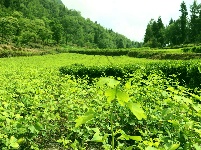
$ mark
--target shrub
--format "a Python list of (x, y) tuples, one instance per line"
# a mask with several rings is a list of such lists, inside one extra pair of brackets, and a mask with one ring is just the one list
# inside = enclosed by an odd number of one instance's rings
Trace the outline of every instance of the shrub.
[(95, 66), (87, 67), (81, 64), (73, 64), (75, 65), (61, 67), (59, 70), (61, 74), (69, 75), (73, 75), (76, 77), (82, 78), (86, 77), (93, 78), (97, 78), (105, 76), (112, 76), (116, 78), (120, 77), (121, 78), (123, 79), (132, 77), (132, 74), (136, 72), (138, 70), (143, 68), (143, 72), (148, 75), (152, 73), (154, 71), (158, 72), (162, 71), (165, 76), (169, 78), (171, 76), (174, 80), (173, 75), (177, 75), (177, 79), (181, 85), (185, 85), (191, 88), (200, 87), (201, 87), (201, 71), (200, 73), (201, 68), (201, 64), (185, 62), (175, 63), (177, 62), (167, 62), (163, 63), (159, 62), (161, 63), (151, 63), (144, 65), (137, 65), (139, 64), (131, 65), (127, 65), (119, 67), (117, 66), (111, 66), (99, 67)]

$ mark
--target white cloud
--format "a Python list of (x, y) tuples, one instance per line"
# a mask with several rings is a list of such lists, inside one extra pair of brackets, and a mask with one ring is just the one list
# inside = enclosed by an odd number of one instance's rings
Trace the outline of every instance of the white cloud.
[[(164, 24), (168, 24), (168, 23), (171, 18), (176, 19), (179, 17), (180, 13), (179, 11), (182, 0), (62, 0), (66, 7), (70, 9), (74, 9), (81, 12), (82, 16), (86, 18), (90, 18), (92, 21), (96, 21), (102, 25), (107, 28), (111, 28), (115, 31), (126, 36), (132, 40), (139, 41), (143, 41), (144, 36), (147, 25), (151, 18), (156, 20), (160, 15)], [(189, 7), (193, 2), (193, 0), (185, 0), (188, 9), (191, 7)], [(196, 1), (200, 4), (199, 0)]]

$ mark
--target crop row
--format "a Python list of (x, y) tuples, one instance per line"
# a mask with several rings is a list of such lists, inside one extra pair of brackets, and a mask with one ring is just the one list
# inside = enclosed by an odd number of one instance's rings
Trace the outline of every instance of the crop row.
[(79, 77), (84, 78), (82, 77), (96, 78), (108, 76), (118, 77), (123, 78), (127, 78), (132, 77), (132, 75), (136, 70), (141, 69), (142, 69), (145, 74), (147, 75), (151, 74), (153, 71), (158, 72), (162, 71), (163, 73), (166, 77), (170, 77), (179, 81), (180, 85), (186, 85), (191, 88), (200, 87), (201, 87), (201, 64), (195, 63), (197, 62), (193, 63), (188, 61), (189, 62), (160, 62), (144, 64), (127, 65), (117, 66), (90, 66), (88, 67), (81, 64), (74, 64), (70, 66), (64, 66), (59, 69), (62, 74), (69, 75), (74, 75), (75, 77)]
[(69, 53), (74, 53), (90, 55), (96, 55), (113, 56), (119, 56), (126, 55), (130, 57), (141, 58), (156, 59), (160, 59), (160, 60), (164, 59), (177, 60), (186, 60), (200, 58), (201, 56), (198, 51), (192, 51), (196, 53), (167, 53), (167, 51), (165, 50), (158, 51), (154, 50), (153, 51), (149, 50), (128, 50), (124, 49), (126, 50), (69, 50)]
[(183, 48), (182, 51), (185, 52), (190, 52), (197, 53), (201, 53), (201, 46), (193, 46), (195, 47), (191, 47)]
[(93, 84), (89, 85), (87, 80), (76, 79), (70, 76), (66, 76), (62, 77), (54, 72), (49, 70), (30, 70), (21, 75), (17, 71), (13, 75), (9, 74), (1, 75), (0, 100), (0, 125), (1, 129), (0, 138), (0, 149), (21, 149), (28, 150), (49, 149), (53, 148), (60, 149), (103, 149), (107, 150), (112, 149), (136, 149), (145, 150), (143, 149), (165, 150), (169, 149), (176, 150), (177, 148), (184, 149), (195, 149), (201, 145), (201, 126), (200, 122), (201, 110), (201, 105), (196, 102), (201, 100), (200, 96), (192, 94), (187, 89), (176, 84), (172, 84), (171, 80), (167, 79), (160, 75), (153, 73), (149, 75), (144, 79), (145, 74), (141, 69), (135, 72), (132, 78), (122, 85), (119, 81), (112, 78), (102, 78), (94, 80)]

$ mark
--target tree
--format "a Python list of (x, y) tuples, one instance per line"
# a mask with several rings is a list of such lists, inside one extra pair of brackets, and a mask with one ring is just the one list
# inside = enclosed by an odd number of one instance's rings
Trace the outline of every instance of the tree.
[(57, 44), (59, 44), (62, 38), (62, 35), (63, 29), (62, 25), (57, 22), (52, 22), (51, 24), (52, 36), (53, 40), (55, 40)]
[[(69, 10), (63, 5), (61, 0), (0, 0), (0, 9), (1, 7), (0, 16), (0, 42), (11, 42), (19, 44), (30, 44), (39, 43), (44, 45), (48, 39), (54, 40), (58, 44), (62, 43), (69, 44), (75, 44), (81, 46), (107, 48), (128, 47), (132, 47), (132, 41), (124, 36), (120, 34), (114, 32), (103, 27), (99, 24), (97, 22), (95, 23), (81, 16), (81, 13), (75, 10)], [(122, 39), (117, 43), (117, 39)], [(11, 21), (13, 17), (15, 20)]]
[(190, 41), (192, 42), (196, 42), (198, 39), (200, 33), (199, 26), (200, 26), (199, 21), (200, 21), (199, 18), (199, 12), (201, 11), (199, 5), (198, 5), (196, 0), (194, 0), (193, 4), (190, 6), (190, 10), (191, 14), (190, 19)]
[(169, 26), (170, 25), (174, 23), (174, 20), (171, 18), (169, 22)]
[(17, 33), (19, 27), (18, 20), (18, 19), (11, 16), (7, 16), (9, 17), (4, 17), (0, 18), (0, 29), (1, 33), (0, 31), (1, 35), (0, 34), (1, 38), (1, 43), (9, 42), (13, 42), (12, 41), (14, 37)]
[(147, 26), (147, 28), (145, 34), (144, 42), (145, 46), (149, 46), (154, 48), (155, 47), (163, 47), (165, 42), (165, 30), (164, 32), (165, 28), (161, 18), (160, 16), (157, 21), (156, 23), (156, 21), (152, 19)]
[(28, 31), (23, 31), (25, 32), (22, 32), (21, 36), (19, 38), (21, 44), (29, 44), (31, 42), (35, 42), (35, 40), (37, 37), (36, 33)]
[(179, 45), (181, 42), (181, 30), (180, 25), (180, 21), (179, 19), (175, 21), (169, 25), (167, 27), (165, 31), (165, 35), (166, 43), (170, 44), (171, 46), (175, 45)]
[(180, 18), (181, 28), (181, 43), (185, 43), (187, 39), (187, 30), (188, 32), (187, 25), (188, 21), (187, 17), (188, 13), (186, 5), (184, 1), (183, 1), (180, 6), (181, 8), (180, 7), (181, 14)]
[(161, 18), (160, 16), (157, 21), (157, 26), (158, 28), (156, 36), (157, 41), (160, 47), (163, 47), (165, 43), (165, 28)]
[(152, 42), (151, 42), (154, 37), (152, 29), (153, 21), (155, 20), (151, 19), (147, 26), (145, 33), (144, 40), (144, 44), (147, 46), (151, 46), (152, 44)]

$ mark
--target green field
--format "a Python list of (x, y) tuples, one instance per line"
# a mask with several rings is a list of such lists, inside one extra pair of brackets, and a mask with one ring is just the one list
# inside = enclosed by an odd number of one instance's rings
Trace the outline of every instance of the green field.
[[(131, 149), (150, 150), (181, 150), (185, 149), (200, 150), (201, 144), (201, 95), (200, 87), (189, 88), (184, 85), (181, 87), (177, 79), (177, 71), (174, 78), (165, 76), (163, 72), (153, 70), (150, 74), (146, 72), (143, 67), (150, 63), (163, 64), (171, 64), (173, 69), (176, 64), (185, 64), (189, 71), (198, 70), (198, 77), (200, 72), (201, 60), (177, 61), (153, 60), (123, 56), (98, 56), (67, 53), (67, 54), (46, 55), (42, 56), (6, 58), (0, 59), (0, 131), (0, 149), (20, 149), (25, 150), (36, 149), (87, 149), (92, 150), (101, 149), (133, 150)], [(141, 69), (137, 69), (126, 79), (115, 78), (111, 77), (94, 78), (91, 84), (88, 82), (88, 78), (79, 78), (72, 75), (64, 75), (59, 72), (60, 67), (69, 66), (73, 64), (81, 64), (88, 67), (99, 66), (105, 67), (110, 66), (141, 65)]]

